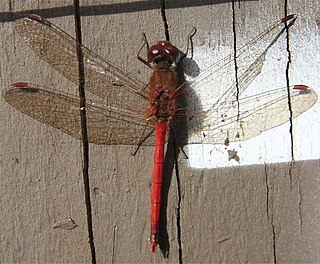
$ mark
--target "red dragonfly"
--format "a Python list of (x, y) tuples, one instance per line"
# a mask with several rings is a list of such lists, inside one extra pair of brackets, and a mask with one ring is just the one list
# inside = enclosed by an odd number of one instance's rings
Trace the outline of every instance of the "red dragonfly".
[[(145, 42), (140, 48), (138, 58), (154, 71), (147, 85), (85, 47), (81, 45), (83, 53), (86, 85), (85, 89), (89, 92), (87, 106), (88, 137), (90, 143), (113, 145), (155, 145), (154, 166), (152, 181), (151, 210), (151, 251), (155, 252), (157, 247), (161, 196), (164, 150), (168, 126), (173, 129), (183, 119), (185, 135), (181, 136), (174, 133), (180, 146), (187, 144), (214, 144), (248, 139), (258, 135), (263, 131), (281, 125), (289, 120), (288, 97), (291, 102), (292, 118), (296, 117), (310, 108), (317, 100), (317, 94), (305, 85), (292, 86), (288, 95), (287, 87), (273, 90), (249, 96), (242, 96), (251, 81), (260, 73), (266, 53), (271, 47), (266, 40), (272, 36), (276, 39), (283, 32), (284, 24), (295, 19), (296, 15), (289, 15), (275, 23), (238, 50), (202, 72), (195, 80), (178, 85), (176, 69), (187, 54), (181, 52), (168, 41), (160, 41), (151, 47)], [(20, 111), (44, 123), (59, 129), (77, 139), (81, 139), (79, 97), (33, 84), (23, 82), (13, 84), (6, 89), (3, 94), (6, 101)], [(78, 84), (78, 63), (75, 39), (47, 20), (37, 15), (32, 15), (16, 21), (15, 28), (35, 53), (73, 83)], [(214, 94), (203, 94), (203, 87), (208, 84), (217, 87)], [(238, 79), (234, 81), (234, 57), (238, 60)], [(139, 54), (144, 46), (147, 46), (147, 60), (143, 59)], [(185, 104), (180, 106), (181, 97)]]

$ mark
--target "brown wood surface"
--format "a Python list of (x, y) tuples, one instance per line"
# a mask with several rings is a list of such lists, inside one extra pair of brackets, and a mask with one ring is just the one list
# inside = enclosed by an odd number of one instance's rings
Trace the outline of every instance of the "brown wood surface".
[[(319, 161), (311, 161), (226, 168), (196, 170), (189, 168), (181, 157), (179, 164), (182, 198), (180, 208), (181, 250), (179, 255), (176, 211), (178, 200), (176, 178), (173, 174), (167, 197), (166, 222), (162, 227), (163, 237), (167, 231), (167, 250), (164, 255), (159, 248), (156, 254), (149, 254), (150, 210), (150, 199), (153, 147), (143, 147), (135, 157), (131, 157), (132, 147), (90, 145), (90, 173), (93, 215), (94, 239), (98, 263), (168, 263), (231, 262), (266, 263), (283, 262), (315, 263), (320, 262), (320, 258)], [(1, 126), (0, 155), (1, 236), (0, 263), (34, 262), (89, 263), (91, 259), (87, 229), (82, 177), (81, 143), (57, 130), (40, 123), (12, 108), (0, 97)], [(156, 1), (82, 1), (83, 44), (146, 82), (150, 71), (136, 60), (136, 52), (142, 40), (141, 33), (145, 31), (151, 43), (164, 37), (161, 15)], [(245, 43), (254, 34), (284, 16), (284, 1), (274, 0), (237, 2), (232, 10), (232, 1), (200, 1), (167, 1), (167, 12), (172, 42), (182, 49), (186, 47), (186, 36), (195, 25), (199, 30), (194, 45), (201, 45), (210, 34), (214, 41), (211, 46), (229, 45), (232, 50), (233, 33), (232, 28), (233, 12), (236, 18), (238, 43)], [(73, 1), (0, 1), (0, 48), (0, 90), (14, 82), (25, 81), (47, 85), (64, 91), (76, 93), (77, 87), (52, 69), (32, 52), (14, 30), (13, 21), (23, 14), (36, 13), (44, 16), (72, 35), (74, 34)], [(307, 1), (293, 1), (288, 4), (289, 13), (298, 13), (301, 19), (294, 29), (298, 31), (316, 26), (319, 10), (317, 0)], [(70, 230), (53, 227), (70, 216), (78, 226)]]

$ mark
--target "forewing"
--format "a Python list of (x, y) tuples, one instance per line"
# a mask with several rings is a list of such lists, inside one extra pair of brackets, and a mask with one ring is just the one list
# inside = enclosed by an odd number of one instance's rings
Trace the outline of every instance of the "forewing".
[[(261, 72), (265, 57), (268, 51), (282, 34), (284, 32), (285, 26), (284, 22), (287, 21), (293, 23), (296, 17), (295, 15), (291, 15), (278, 21), (268, 28), (253, 38), (243, 46), (237, 49), (235, 53), (233, 53), (218, 61), (206, 69), (196, 78), (188, 83), (188, 87), (185, 91), (185, 96), (187, 99), (187, 105), (188, 111), (200, 111), (205, 104), (207, 111), (209, 108), (216, 109), (224, 106), (228, 101), (232, 100), (243, 93), (249, 85), (257, 76)], [(238, 78), (236, 79), (236, 70)]]
[[(56, 128), (68, 134), (77, 139), (81, 139), (80, 103), (78, 97), (46, 88), (28, 84), (20, 83), (9, 86), (4, 90), (3, 95), (6, 101), (18, 110), (39, 121)], [(154, 145), (154, 129), (152, 124), (147, 124), (142, 112), (128, 110), (124, 108), (120, 109), (112, 104), (104, 105), (98, 105), (91, 101), (87, 101), (87, 116), (88, 136), (89, 142), (97, 144), (118, 145), (137, 145), (143, 136), (148, 136), (143, 143), (143, 145)]]
[(75, 84), (79, 84), (79, 79), (78, 62), (76, 48), (78, 44), (82, 48), (85, 74), (85, 89), (96, 95), (101, 97), (114, 104), (121, 105), (129, 109), (135, 108), (142, 109), (147, 107), (147, 100), (144, 92), (145, 84), (135, 79), (118, 67), (100, 57), (84, 46), (77, 43), (75, 39), (58, 27), (41, 17), (36, 15), (30, 15), (30, 16), (16, 21), (15, 28), (24, 40), (33, 50), (37, 55), (49, 64), (56, 70)]

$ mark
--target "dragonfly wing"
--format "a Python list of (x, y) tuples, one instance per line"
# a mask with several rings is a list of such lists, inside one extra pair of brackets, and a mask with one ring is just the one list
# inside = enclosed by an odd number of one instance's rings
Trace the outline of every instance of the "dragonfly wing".
[(82, 48), (85, 73), (85, 89), (98, 96), (104, 98), (112, 103), (116, 101), (118, 105), (122, 105), (128, 108), (144, 108), (148, 105), (144, 91), (145, 84), (130, 76), (121, 69), (96, 54), (84, 46), (77, 43), (74, 38), (55, 25), (41, 17), (36, 15), (29, 15), (31, 16), (15, 21), (15, 28), (24, 40), (33, 50), (37, 55), (49, 64), (56, 70), (75, 84), (79, 84), (79, 79), (78, 62), (76, 48), (78, 44)]
[[(202, 72), (198, 77), (193, 80), (190, 80), (186, 91), (187, 104), (191, 107), (193, 111), (197, 110), (199, 105), (207, 104), (210, 101), (213, 108), (218, 108), (223, 105), (232, 98), (235, 98), (243, 93), (249, 85), (260, 73), (267, 53), (284, 31), (285, 27), (284, 22), (289, 21), (293, 22), (296, 17), (295, 15), (290, 15), (278, 21), (252, 39), (242, 47), (237, 48), (236, 52), (229, 55), (218, 61)], [(197, 100), (197, 104), (193, 103), (192, 100)], [(237, 81), (236, 78), (236, 71), (235, 67), (237, 67)]]
[[(266, 92), (253, 96), (244, 97), (239, 99), (239, 112), (237, 101), (230, 101), (230, 105), (226, 108), (214, 109), (209, 110), (202, 116), (196, 116), (189, 118), (188, 127), (189, 135), (188, 144), (195, 144), (199, 143), (208, 144), (223, 144), (234, 141), (243, 141), (254, 137), (269, 129), (276, 127), (289, 121), (290, 115), (288, 99), (288, 94), (287, 87)], [(302, 90), (298, 89), (290, 89), (290, 100), (291, 104), (292, 118), (296, 118), (301, 114), (312, 107), (317, 102), (317, 94), (311, 89)]]
[[(6, 101), (18, 110), (30, 116), (35, 119), (53, 127), (57, 128), (77, 139), (81, 139), (80, 103), (78, 97), (68, 94), (30, 84), (18, 83), (10, 86), (4, 90), (3, 94)], [(137, 145), (145, 129), (144, 135), (148, 136), (142, 145), (154, 145), (154, 129), (151, 125), (147, 125), (142, 113), (136, 112), (123, 108), (121, 109), (110, 104), (106, 105), (98, 105), (89, 101), (87, 103), (87, 114), (88, 136), (89, 142), (97, 144), (118, 145)]]

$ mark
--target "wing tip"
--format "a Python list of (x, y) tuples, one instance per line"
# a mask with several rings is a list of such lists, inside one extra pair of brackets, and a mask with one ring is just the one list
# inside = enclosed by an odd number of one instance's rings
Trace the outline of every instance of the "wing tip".
[(51, 22), (46, 19), (43, 17), (39, 15), (35, 14), (30, 14), (26, 17), (30, 19), (46, 25), (51, 26)]
[(298, 90), (306, 91), (310, 89), (310, 87), (306, 85), (300, 84), (299, 85), (295, 85), (294, 84), (293, 89)]
[(18, 83), (13, 83), (11, 86), (15, 88), (29, 88), (30, 86), (30, 84), (26, 82), (16, 82)]
[(286, 22), (290, 20), (296, 19), (297, 17), (297, 15), (295, 14), (291, 14), (281, 19), (281, 20), (282, 23)]

